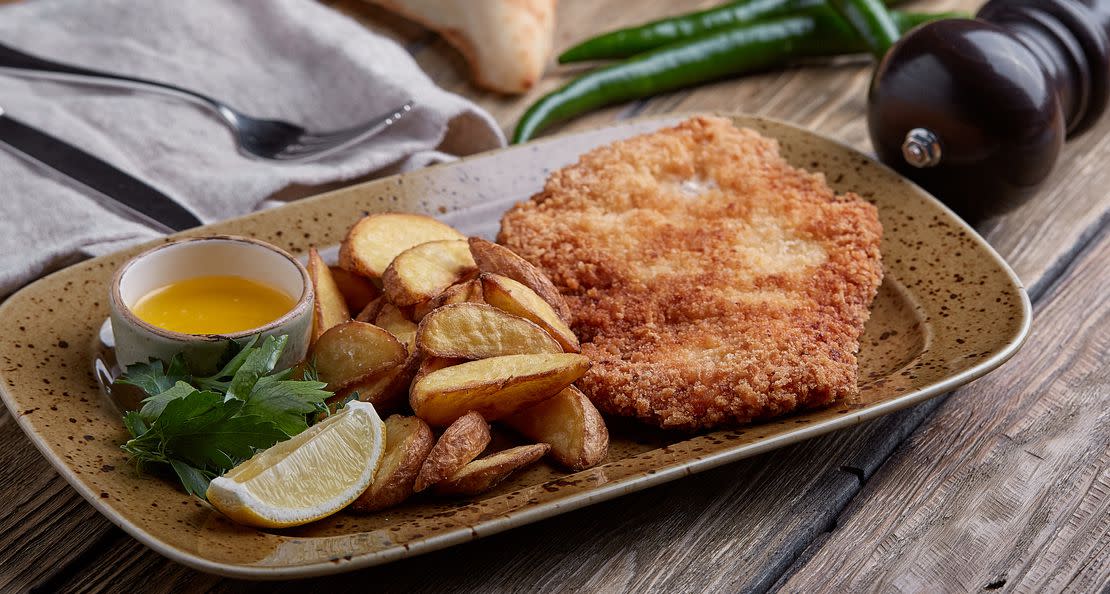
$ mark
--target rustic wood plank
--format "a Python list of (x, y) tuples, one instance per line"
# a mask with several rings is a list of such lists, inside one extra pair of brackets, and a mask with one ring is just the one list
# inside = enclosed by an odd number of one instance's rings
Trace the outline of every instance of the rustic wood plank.
[(0, 592), (19, 591), (78, 558), (88, 545), (109, 533), (114, 527), (74, 492), (64, 480), (60, 478), (4, 410), (0, 415), (0, 488), (4, 504), (0, 510)]
[[(926, 405), (846, 431), (468, 545), (349, 576), (296, 583), (292, 587), (363, 591), (368, 583), (392, 588), (490, 590), (547, 586), (548, 590), (584, 589), (765, 590), (830, 523), (862, 483), (936, 404)], [(868, 148), (862, 117), (867, 77), (866, 67), (850, 64), (830, 67), (798, 69), (714, 84), (641, 103), (616, 107), (575, 121), (561, 130), (581, 129), (639, 113), (703, 110), (745, 111), (761, 113), (810, 127), (864, 150)], [(1110, 126), (1105, 124), (1068, 148), (1069, 154), (1048, 193), (988, 227), (988, 236), (1014, 264), (1022, 278), (1036, 288), (1061, 269), (1107, 214), (1105, 174), (1093, 165), (1110, 154), (1105, 142)], [(195, 572), (170, 562), (111, 527), (55, 476), (60, 508), (86, 509), (85, 523), (103, 527), (105, 541), (94, 551), (41, 585), (44, 592), (90, 589), (230, 590), (245, 586)], [(385, 24), (442, 86), (470, 96), (493, 113), (508, 131), (529, 101), (564, 81), (570, 71), (558, 70), (524, 98), (514, 99), (475, 91), (460, 72), (461, 62), (448, 46), (402, 20)], [(615, 3), (561, 2), (559, 48), (596, 29), (630, 23), (708, 3), (655, 1), (638, 3), (636, 11), (614, 10)], [(377, 21), (381, 11), (355, 0), (339, 0), (332, 3), (358, 18)], [(66, 546), (68, 537), (66, 528), (42, 536), (41, 551)], [(11, 541), (21, 539), (38, 515), (12, 531)], [(978, 4), (959, 1), (924, 4), (930, 9)], [(1021, 241), (1014, 233), (1035, 234), (1041, 241)], [(19, 442), (0, 434), (2, 448)], [(13, 465), (34, 468), (21, 457)]]
[[(1023, 281), (1032, 300), (1036, 303), (1057, 279), (1062, 270), (1078, 256), (1093, 235), (1110, 223), (1110, 196), (1099, 188), (1110, 187), (1110, 171), (1095, 165), (1110, 154), (1110, 122), (1104, 121), (1101, 126), (1068, 145), (1057, 168), (1038, 197), (1014, 211), (980, 226), (981, 233), (1007, 261)], [(938, 398), (920, 405), (911, 412), (901, 412), (879, 420), (867, 431), (873, 436), (869, 447), (860, 449), (841, 461), (840, 466), (858, 474), (865, 481), (887, 458), (891, 452), (920, 422), (919, 418), (928, 414), (945, 400)]]
[(996, 373), (953, 395), (938, 411), (872, 479), (844, 513), (836, 531), (784, 584), (784, 591), (855, 591), (864, 587), (902, 591), (968, 591), (1000, 588), (1016, 591), (1105, 591), (1110, 585), (1110, 371), (1110, 299), (1106, 292), (1106, 264), (1110, 259), (1110, 234), (1104, 228), (1096, 243), (1073, 264), (1040, 306), (1031, 338), (1004, 373)]
[[(213, 592), (361, 592), (370, 584), (384, 591), (427, 592), (450, 591), (592, 591), (641, 590), (652, 586), (660, 591), (734, 591), (748, 576), (709, 570), (719, 561), (724, 568), (739, 558), (764, 565), (764, 558), (782, 554), (792, 520), (778, 512), (781, 491), (796, 479), (783, 472), (775, 457), (763, 457), (696, 476), (695, 480), (675, 482), (629, 498), (624, 498), (454, 548), (349, 575), (277, 585), (214, 580), (181, 567), (170, 579), (149, 579), (170, 563), (130, 539), (107, 548), (105, 554), (65, 583), (50, 583), (51, 592), (142, 589), (154, 592), (174, 592), (182, 583), (199, 583)], [(795, 506), (809, 510), (808, 518), (827, 513), (826, 523), (812, 526), (814, 535), (824, 530), (833, 515), (825, 511), (843, 505), (855, 478), (831, 468), (826, 474), (808, 477)], [(738, 532), (749, 528), (751, 517), (765, 517), (764, 542), (758, 549), (748, 549), (746, 539), (735, 539)], [(822, 439), (793, 448), (799, 456), (816, 456), (824, 447), (851, 448), (862, 444)], [(780, 574), (793, 558), (777, 559)], [(687, 546), (705, 556), (686, 554)], [(673, 545), (659, 546), (673, 537)]]

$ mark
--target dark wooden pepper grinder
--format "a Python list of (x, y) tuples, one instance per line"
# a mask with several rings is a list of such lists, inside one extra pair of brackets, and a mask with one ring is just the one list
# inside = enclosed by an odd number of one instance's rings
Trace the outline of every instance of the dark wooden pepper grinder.
[(973, 19), (936, 21), (909, 32), (885, 56), (876, 70), (869, 94), (869, 126), (873, 144), (881, 160), (929, 190), (972, 223), (1012, 209), (1033, 194), (1053, 169), (1065, 140), (1090, 129), (1104, 112), (1110, 99), (1110, 0), (989, 0)]

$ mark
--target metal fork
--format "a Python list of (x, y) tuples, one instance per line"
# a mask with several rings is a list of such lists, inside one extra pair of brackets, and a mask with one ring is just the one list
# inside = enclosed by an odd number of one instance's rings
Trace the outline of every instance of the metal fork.
[(242, 153), (261, 159), (281, 161), (303, 161), (321, 158), (361, 142), (383, 131), (410, 112), (414, 104), (411, 100), (385, 114), (350, 128), (318, 133), (309, 132), (302, 127), (285, 121), (255, 118), (234, 109), (222, 102), (196, 92), (169, 84), (63, 64), (30, 55), (0, 43), (0, 72), (18, 76), (88, 84), (106, 85), (136, 90), (155, 92), (183, 99), (215, 112), (232, 130)]

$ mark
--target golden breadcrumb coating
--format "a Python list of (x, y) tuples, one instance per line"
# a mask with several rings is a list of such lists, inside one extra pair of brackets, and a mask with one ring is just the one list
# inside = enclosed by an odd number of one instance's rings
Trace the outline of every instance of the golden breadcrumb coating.
[(691, 429), (718, 427), (827, 404), (856, 394), (859, 338), (882, 277), (880, 254), (881, 227), (876, 208), (855, 194), (835, 195), (822, 175), (794, 168), (780, 157), (777, 142), (721, 118), (695, 117), (677, 126), (594, 149), (576, 163), (552, 174), (542, 192), (504, 214), (499, 241), (544, 270), (567, 298), (573, 313), (572, 324), (594, 366), (578, 385), (605, 412), (636, 417), (661, 427)]

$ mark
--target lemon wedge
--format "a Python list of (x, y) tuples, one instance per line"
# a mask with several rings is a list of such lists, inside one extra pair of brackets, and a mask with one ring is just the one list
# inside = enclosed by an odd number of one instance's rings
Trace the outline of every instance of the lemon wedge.
[(385, 440), (385, 425), (371, 404), (354, 401), (341, 410), (290, 439), (264, 450), (212, 481), (206, 493), (209, 503), (236, 522), (257, 527), (276, 528), (300, 525), (331, 515), (354, 501), (371, 483), (382, 456)]

